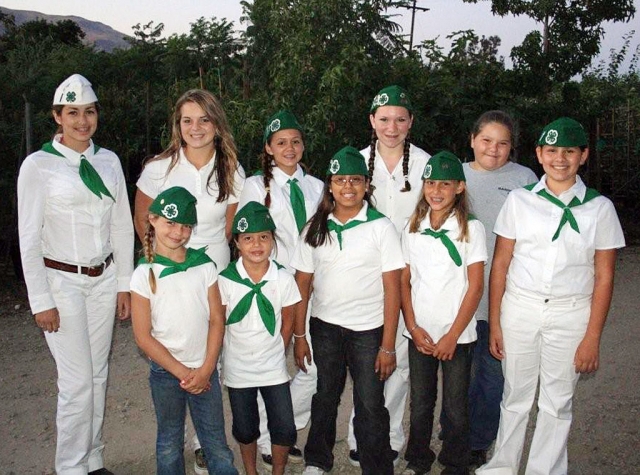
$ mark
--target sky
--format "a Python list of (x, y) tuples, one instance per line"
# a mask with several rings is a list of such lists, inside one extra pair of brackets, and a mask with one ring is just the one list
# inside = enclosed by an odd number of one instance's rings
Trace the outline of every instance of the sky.
[[(98, 1), (80, 0), (0, 0), (0, 6), (20, 10), (30, 10), (48, 14), (74, 15), (101, 22), (125, 34), (132, 34), (132, 26), (138, 23), (145, 24), (152, 21), (156, 24), (163, 23), (165, 27), (163, 34), (167, 37), (174, 33), (188, 33), (191, 24), (200, 17), (226, 19), (233, 22), (236, 30), (245, 29), (240, 20), (242, 9), (239, 0), (105, 0)], [(426, 12), (416, 12), (414, 45), (425, 39), (438, 38), (438, 44), (448, 51), (452, 41), (445, 37), (455, 31), (473, 29), (478, 36), (498, 35), (503, 40), (499, 54), (505, 57), (506, 63), (510, 66), (509, 53), (512, 46), (520, 44), (527, 33), (540, 27), (535, 22), (525, 17), (498, 17), (491, 14), (489, 1), (482, 1), (476, 4), (468, 4), (458, 0), (417, 0), (417, 6), (430, 9)], [(601, 46), (600, 59), (607, 59), (611, 48), (619, 49), (622, 44), (622, 36), (640, 25), (640, 0), (634, 0), (637, 9), (636, 18), (629, 23), (605, 24), (605, 36)], [(403, 26), (404, 33), (410, 34), (411, 15), (408, 10), (398, 9), (388, 12), (399, 14), (394, 20)], [(631, 42), (634, 49), (640, 42), (640, 30)]]

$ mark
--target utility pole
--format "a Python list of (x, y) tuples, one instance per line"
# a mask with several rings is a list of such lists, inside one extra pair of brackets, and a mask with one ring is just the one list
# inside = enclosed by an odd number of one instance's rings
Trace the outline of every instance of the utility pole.
[(425, 12), (430, 10), (429, 8), (421, 7), (416, 6), (418, 0), (413, 0), (411, 6), (407, 5), (404, 1), (392, 6), (396, 6), (400, 8), (404, 8), (412, 11), (411, 16), (411, 22), (410, 41), (409, 52), (411, 52), (413, 47), (414, 29), (415, 23), (415, 19), (416, 11), (420, 11)]

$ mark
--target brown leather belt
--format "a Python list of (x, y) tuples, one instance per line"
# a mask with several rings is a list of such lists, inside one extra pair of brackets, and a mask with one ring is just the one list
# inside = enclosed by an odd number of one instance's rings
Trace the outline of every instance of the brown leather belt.
[(110, 254), (103, 263), (97, 266), (86, 267), (69, 264), (50, 259), (45, 257), (44, 259), (44, 263), (46, 267), (66, 272), (86, 275), (90, 277), (97, 277), (103, 274), (104, 270), (110, 265), (113, 260), (113, 254)]

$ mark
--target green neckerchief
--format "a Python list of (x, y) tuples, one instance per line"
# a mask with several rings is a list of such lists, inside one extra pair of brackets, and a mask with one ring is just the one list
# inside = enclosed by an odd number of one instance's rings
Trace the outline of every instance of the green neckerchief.
[(355, 220), (351, 221), (344, 225), (341, 225), (331, 219), (328, 219), (328, 227), (329, 231), (334, 231), (336, 232), (339, 245), (339, 249), (342, 250), (342, 232), (355, 227), (361, 224), (379, 219), (385, 217), (385, 216), (374, 208), (369, 206), (366, 212), (366, 221)]
[(307, 221), (304, 195), (298, 183), (298, 178), (293, 178), (286, 181), (290, 186), (290, 201), (292, 208), (298, 231), (300, 233), (304, 227)]
[(446, 248), (451, 258), (456, 265), (456, 266), (460, 267), (462, 263), (461, 257), (455, 245), (452, 241), (446, 234), (450, 230), (446, 230), (435, 231), (430, 228), (428, 228), (421, 232), (422, 235), (430, 236), (436, 239), (439, 239)]
[[(559, 224), (552, 238), (552, 242), (558, 238), (564, 225), (568, 222), (571, 228), (578, 233), (580, 233), (578, 224), (571, 210), (571, 208), (584, 204), (600, 195), (600, 193), (594, 189), (590, 188), (587, 188), (584, 199), (582, 201), (575, 195), (567, 206), (560, 200), (552, 195), (543, 188), (536, 193), (555, 205), (563, 209), (563, 213)], [(532, 191), (536, 184), (535, 183), (524, 187), (530, 191)]]
[[(237, 269), (237, 261), (233, 261), (219, 274), (232, 281), (250, 288), (251, 290), (242, 298), (231, 312), (227, 320), (226, 325), (230, 325), (242, 321), (249, 312), (253, 301), (254, 296), (256, 296), (256, 301), (261, 318), (268, 332), (273, 336), (275, 332), (276, 320), (273, 306), (266, 296), (262, 295), (261, 288), (269, 282), (264, 280), (255, 285), (249, 278), (242, 278)], [(282, 268), (282, 266), (274, 262), (278, 268)]]
[[(153, 263), (160, 264), (166, 267), (162, 270), (159, 276), (161, 278), (180, 272), (184, 272), (190, 268), (205, 264), (213, 261), (211, 259), (206, 253), (206, 247), (198, 249), (187, 248), (186, 256), (184, 262), (178, 263), (170, 259), (158, 254), (155, 255)], [(148, 263), (147, 258), (143, 257), (138, 261), (138, 264)]]
[[(80, 177), (83, 182), (91, 192), (95, 194), (98, 198), (102, 199), (102, 195), (109, 196), (114, 202), (115, 199), (106, 187), (102, 179), (97, 171), (84, 155), (81, 155), (79, 170)], [(58, 150), (54, 148), (51, 142), (48, 142), (43, 145), (42, 150), (61, 157), (65, 157)], [(94, 155), (101, 148), (95, 145), (94, 145)]]

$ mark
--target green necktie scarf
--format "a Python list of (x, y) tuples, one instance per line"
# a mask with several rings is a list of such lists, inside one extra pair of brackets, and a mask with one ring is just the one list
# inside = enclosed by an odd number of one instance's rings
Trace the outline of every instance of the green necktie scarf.
[(368, 207), (366, 215), (367, 215), (366, 221), (362, 221), (358, 220), (351, 221), (344, 225), (341, 225), (331, 219), (329, 219), (327, 223), (329, 231), (333, 231), (336, 232), (337, 237), (339, 245), (339, 249), (342, 250), (342, 233), (347, 230), (355, 227), (361, 224), (379, 219), (384, 217), (384, 215), (378, 211), (371, 207)]
[(421, 234), (425, 235), (430, 236), (436, 239), (439, 239), (446, 248), (451, 258), (456, 265), (456, 266), (460, 267), (462, 263), (461, 257), (455, 245), (452, 241), (446, 234), (448, 230), (435, 231), (427, 227)]
[(249, 311), (255, 295), (260, 316), (268, 332), (273, 336), (275, 332), (276, 320), (273, 306), (266, 296), (263, 295), (261, 289), (269, 281), (263, 281), (257, 284), (253, 284), (250, 279), (241, 277), (237, 269), (237, 261), (233, 262), (224, 270), (219, 274), (232, 281), (250, 288), (251, 290), (242, 298), (231, 312), (227, 320), (226, 325), (230, 325), (242, 321)]
[[(196, 249), (187, 248), (186, 258), (184, 262), (178, 263), (157, 253), (154, 258), (154, 263), (157, 263), (166, 267), (162, 270), (159, 276), (161, 278), (180, 272), (184, 272), (190, 268), (205, 264), (209, 262), (213, 262), (206, 253), (206, 247)], [(139, 261), (139, 263), (149, 263), (143, 256)]]
[[(584, 199), (582, 202), (575, 195), (568, 205), (566, 205), (557, 198), (552, 195), (543, 188), (537, 194), (550, 202), (563, 209), (563, 213), (559, 224), (552, 238), (552, 242), (558, 238), (563, 227), (568, 222), (571, 228), (578, 233), (580, 233), (578, 224), (571, 210), (571, 208), (584, 204), (600, 195), (597, 191), (591, 188), (587, 188)], [(526, 187), (530, 190), (533, 188)]]
[(298, 184), (298, 180), (294, 178), (287, 181), (290, 186), (290, 200), (298, 231), (300, 233), (307, 221), (304, 195)]

